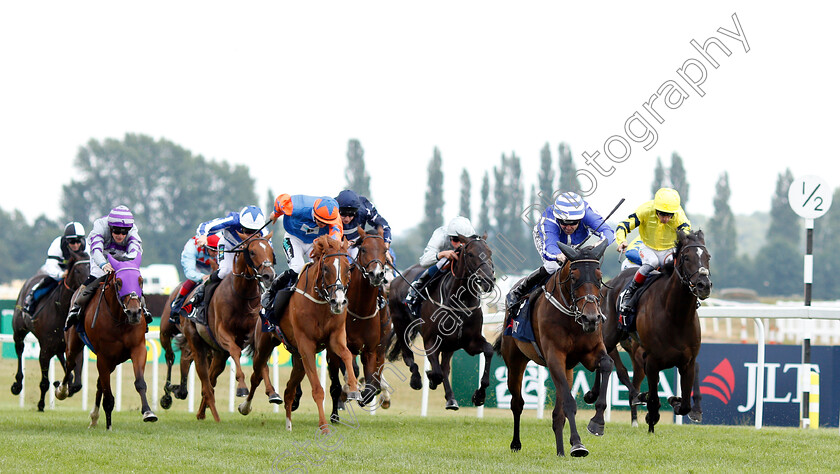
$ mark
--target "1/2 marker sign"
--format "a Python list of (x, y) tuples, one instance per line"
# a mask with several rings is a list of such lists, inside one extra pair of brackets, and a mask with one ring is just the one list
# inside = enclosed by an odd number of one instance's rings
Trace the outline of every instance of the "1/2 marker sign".
[(833, 191), (822, 178), (812, 175), (796, 178), (792, 183), (789, 189), (788, 198), (792, 209), (800, 216), (807, 219), (815, 219), (824, 215), (828, 210), (832, 202)]

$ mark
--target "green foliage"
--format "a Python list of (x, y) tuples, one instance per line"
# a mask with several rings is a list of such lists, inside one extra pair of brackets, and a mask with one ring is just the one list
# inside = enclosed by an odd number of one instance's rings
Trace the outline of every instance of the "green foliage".
[[(559, 167), (560, 171), (559, 182), (559, 189), (563, 192), (571, 191), (579, 193), (582, 188), (577, 177), (577, 167), (575, 166), (570, 148), (567, 144), (561, 142), (558, 147), (559, 155)], [(553, 199), (549, 198), (549, 203), (553, 203)]]
[(121, 204), (127, 205), (132, 212), (143, 242), (145, 263), (169, 263), (178, 264), (183, 243), (194, 234), (197, 225), (203, 221), (222, 216), (257, 201), (253, 181), (246, 166), (209, 161), (165, 139), (156, 140), (146, 135), (126, 134), (123, 140), (107, 139), (102, 142), (91, 139), (86, 146), (79, 149), (75, 162), (80, 178), (63, 187), (62, 208), (66, 220), (79, 220), (89, 229), (95, 219), (107, 214), (111, 208)]
[(814, 279), (812, 287), (812, 296), (816, 299), (837, 299), (840, 294), (840, 254), (837, 250), (840, 246), (840, 211), (837, 206), (840, 206), (840, 187), (834, 190), (832, 201), (832, 207), (825, 216), (815, 220), (813, 253), (814, 257)]
[(522, 183), (520, 159), (513, 151), (509, 157), (502, 155), (500, 165), (493, 169), (495, 181), (493, 202), (495, 222), (493, 226), (494, 232), (488, 242), (493, 249), (497, 269), (502, 273), (518, 273), (528, 271), (539, 263), (538, 257), (533, 249), (528, 230), (525, 223), (532, 206), (524, 207), (524, 187)]
[(707, 245), (714, 259), (712, 264), (714, 271), (714, 284), (720, 288), (742, 286), (740, 275), (744, 272), (744, 268), (737, 266), (743, 262), (736, 258), (738, 254), (737, 233), (734, 216), (729, 204), (731, 193), (729, 184), (728, 173), (724, 172), (720, 176), (716, 185), (716, 193), (714, 199), (714, 215), (710, 218), (705, 233)]
[(481, 234), (482, 233), (491, 231), (491, 224), (489, 218), (489, 209), (490, 205), (489, 200), (490, 188), (488, 172), (485, 171), (482, 181), (480, 192), (480, 208), (477, 231)]
[(651, 199), (653, 199), (655, 194), (658, 190), (664, 186), (665, 182), (665, 171), (661, 160), (658, 156), (656, 166), (654, 172), (654, 178), (651, 187)]
[(463, 168), (461, 176), (461, 183), (460, 206), (459, 215), (463, 216), (471, 220), (471, 185), (469, 173), (466, 168)]
[(350, 139), (348, 142), (347, 159), (348, 163), (345, 169), (345, 177), (347, 181), (347, 189), (351, 189), (358, 194), (366, 197), (372, 200), (370, 189), (370, 176), (365, 167), (364, 158), (364, 151), (358, 139)]
[(442, 159), (439, 149), (435, 147), (427, 168), (428, 173), (427, 184), (427, 188), (425, 196), (425, 214), (420, 229), (421, 235), (428, 239), (436, 228), (444, 224), (443, 215), (444, 197), (443, 184)]
[(0, 283), (7, 283), (15, 279), (26, 279), (34, 275), (46, 259), (49, 246), (54, 239), (63, 233), (64, 224), (50, 220), (42, 215), (30, 226), (20, 211), (16, 210), (12, 213), (0, 209), (0, 239), (3, 243), (0, 247)]
[[(538, 176), (538, 180), (539, 194), (541, 199), (546, 205), (551, 204), (554, 191), (554, 184), (555, 172), (552, 166), (552, 158), (550, 148), (547, 142), (542, 149), (540, 155), (540, 168)], [(536, 204), (539, 202), (533, 197), (530, 201), (531, 204)]]
[(675, 152), (671, 155), (671, 165), (669, 175), (671, 186), (674, 189), (679, 193), (681, 200), (681, 205), (685, 211), (687, 204), (689, 200), (689, 185), (687, 180), (686, 171), (684, 167), (682, 158)]

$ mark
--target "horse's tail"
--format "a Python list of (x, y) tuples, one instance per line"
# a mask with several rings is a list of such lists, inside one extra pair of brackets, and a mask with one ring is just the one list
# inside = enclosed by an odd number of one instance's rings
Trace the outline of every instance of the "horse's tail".
[(493, 345), (493, 349), (494, 351), (497, 355), (501, 355), (502, 353), (502, 341), (504, 336), (503, 332), (500, 332), (496, 340)]
[(183, 333), (178, 333), (173, 339), (174, 342), (177, 348), (183, 353), (190, 350), (189, 346), (185, 337)]
[(242, 349), (242, 354), (252, 359), (255, 353), (255, 333), (251, 331), (246, 339), (245, 339), (243, 348)]

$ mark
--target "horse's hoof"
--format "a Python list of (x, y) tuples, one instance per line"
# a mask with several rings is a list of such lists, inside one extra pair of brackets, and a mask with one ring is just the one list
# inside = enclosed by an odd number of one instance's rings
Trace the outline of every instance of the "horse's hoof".
[(241, 387), (236, 389), (236, 396), (239, 397), (244, 397), (248, 396), (249, 392), (250, 391), (246, 388)]
[(702, 423), (702, 412), (693, 410), (688, 414), (688, 418), (693, 422), (698, 423)]
[(12, 394), (16, 396), (20, 394), (22, 390), (22, 383), (16, 382), (14, 382), (11, 387), (11, 390)]
[(143, 421), (146, 422), (155, 422), (159, 419), (158, 418), (152, 411), (148, 411), (143, 414)]
[(67, 398), (68, 392), (67, 387), (66, 385), (62, 385), (55, 389), (55, 397), (59, 400), (63, 400)]
[(591, 391), (590, 391), (585, 394), (583, 398), (586, 404), (592, 404), (596, 402), (598, 398), (598, 394)]
[(604, 432), (604, 424), (597, 423), (591, 419), (587, 427), (588, 431), (592, 434), (596, 436), (603, 436)]
[(452, 400), (447, 400), (445, 409), (455, 411), (459, 410), (459, 406), (458, 402), (454, 399), (450, 399)]
[(189, 392), (188, 391), (185, 386), (184, 386), (178, 385), (180, 386), (174, 386), (173, 394), (177, 399), (184, 400), (187, 398)]
[(347, 392), (347, 400), (350, 401), (354, 401), (361, 402), (362, 400), (362, 396), (360, 392), (358, 391), (350, 391), (352, 392)]
[(474, 393), (472, 397), (472, 402), (474, 406), (478, 407), (484, 405), (486, 397), (485, 390), (477, 389)]
[(281, 397), (276, 393), (272, 393), (268, 398), (269, 403), (279, 405), (283, 403), (282, 397)]
[(380, 405), (381, 408), (384, 409), (389, 409), (391, 405), (390, 399), (384, 399)]
[(510, 447), (511, 451), (514, 452), (519, 452), (521, 449), (521, 443), (519, 440), (515, 440), (511, 442)]
[(37, 408), (37, 411), (40, 412), (44, 412), (45, 403), (43, 401), (39, 401)]
[(681, 397), (672, 396), (667, 399), (667, 401), (671, 407), (675, 409), (675, 413), (680, 407), (681, 403)]
[[(639, 393), (641, 394), (635, 394), (637, 395), (631, 397), (629, 401), (630, 406), (634, 406), (645, 405), (646, 403), (646, 392), (645, 394)], [(645, 399), (644, 401), (643, 399), (643, 395)]]
[(578, 445), (573, 446), (569, 454), (573, 457), (583, 457), (588, 456), (589, 452), (582, 444), (578, 444)]
[(410, 382), (410, 388), (415, 389), (413, 390), (418, 390), (422, 389), (422, 381), (420, 376), (419, 373), (414, 373), (411, 375)]
[(173, 387), (169, 381), (168, 380), (165, 384), (164, 389), (165, 394), (168, 394), (172, 392), (173, 391)]
[(637, 420), (636, 421), (635, 419), (631, 421), (631, 427), (636, 428), (638, 428), (639, 424)]
[(68, 396), (71, 397), (82, 389), (82, 384), (77, 384), (79, 385), (70, 385), (69, 390)]
[(246, 401), (245, 401), (238, 406), (238, 410), (240, 414), (247, 416), (251, 411), (252, 409), (251, 404)]
[(172, 396), (167, 393), (161, 398), (160, 403), (161, 408), (167, 410), (171, 407), (172, 403)]
[(287, 431), (291, 432), (292, 430), (292, 423), (290, 418), (286, 418), (286, 427)]
[(336, 412), (335, 414), (331, 414), (330, 419), (331, 423), (336, 424), (340, 422), (340, 418), (338, 414)]

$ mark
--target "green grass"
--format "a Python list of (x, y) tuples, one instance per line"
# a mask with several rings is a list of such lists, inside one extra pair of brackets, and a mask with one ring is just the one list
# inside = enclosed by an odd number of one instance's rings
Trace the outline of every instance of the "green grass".
[[(304, 467), (313, 472), (361, 471), (400, 472), (540, 472), (558, 470), (593, 472), (625, 471), (720, 472), (751, 472), (836, 471), (840, 461), (840, 436), (836, 429), (803, 430), (792, 428), (767, 428), (672, 425), (666, 412), (654, 435), (648, 435), (646, 427), (630, 428), (627, 412), (613, 412), (604, 437), (591, 436), (585, 428), (592, 411), (579, 410), (577, 420), (583, 442), (591, 454), (585, 458), (556, 458), (549, 410), (544, 420), (536, 420), (533, 410), (524, 412), (522, 426), (522, 452), (511, 453), (512, 419), (509, 410), (485, 409), (485, 418), (477, 420), (474, 409), (464, 408), (457, 412), (444, 411), (441, 389), (430, 393), (429, 417), (419, 417), (420, 393), (395, 380), (392, 407), (373, 416), (356, 407), (357, 426), (333, 425), (333, 438), (317, 440), (317, 413), (306, 381), (300, 409), (293, 414), (294, 431), (285, 430), (283, 412), (274, 414), (261, 389), (254, 400), (254, 412), (246, 417), (227, 411), (227, 373), (219, 379), (218, 404), (222, 423), (195, 420), (195, 414), (186, 412), (186, 401), (176, 400), (172, 410), (157, 409), (158, 423), (143, 423), (128, 370), (124, 374), (123, 412), (114, 412), (114, 430), (105, 432), (103, 412), (96, 428), (88, 429), (89, 418), (77, 396), (56, 403), (56, 408), (39, 414), (35, 409), (37, 379), (30, 377), (25, 409), (9, 392), (13, 371), (13, 361), (2, 360), (0, 370), (0, 472), (126, 471), (179, 472), (187, 471), (260, 472)], [(36, 361), (27, 361), (29, 377), (36, 373)], [(566, 424), (563, 443), (568, 454), (569, 429)], [(93, 387), (96, 373), (95, 367), (88, 382)], [(289, 369), (283, 369), (280, 376), (285, 382)]]

